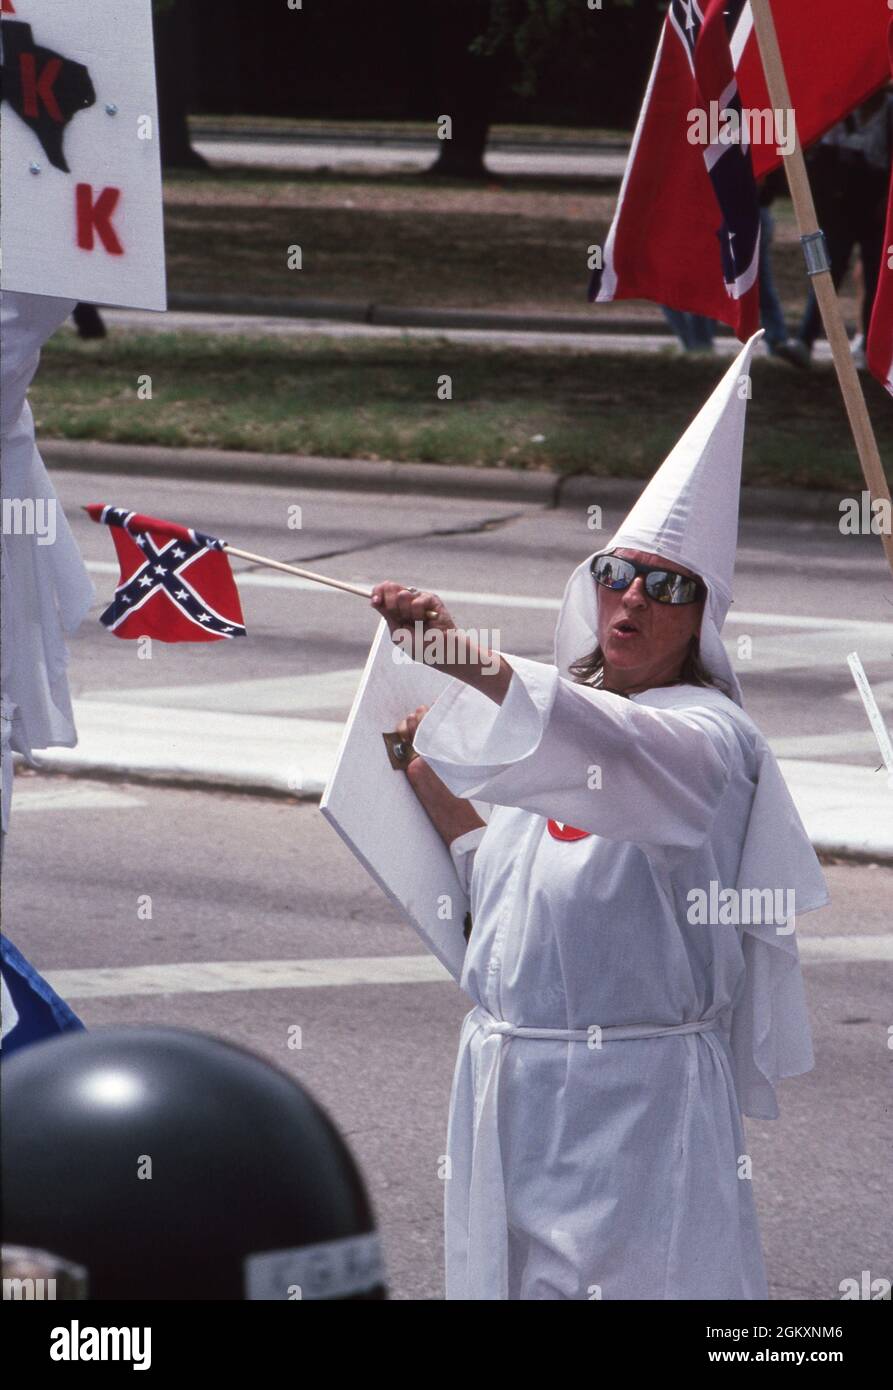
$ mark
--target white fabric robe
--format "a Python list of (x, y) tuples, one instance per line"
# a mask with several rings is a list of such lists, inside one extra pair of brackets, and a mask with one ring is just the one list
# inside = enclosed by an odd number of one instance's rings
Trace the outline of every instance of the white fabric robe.
[(77, 743), (67, 676), (68, 658), (65, 637), (76, 630), (94, 599), (94, 589), (35, 442), (34, 421), (26, 393), (36, 371), (42, 345), (75, 308), (74, 300), (4, 291), (0, 297), (0, 439), (2, 443), (2, 499), (32, 502), (54, 510), (56, 530), (51, 543), (43, 544), (33, 535), (5, 528), (0, 551), (0, 599), (2, 606), (2, 701), (0, 705), (0, 734), (2, 738), (2, 826), (6, 829), (10, 806), (13, 750), (25, 753), (51, 746), (73, 746)]
[[(451, 1173), (445, 1185), (447, 1299), (763, 1299), (767, 1290), (751, 1180), (747, 1178), (742, 1114), (776, 1116), (775, 1081), (810, 1069), (814, 1061), (795, 937), (784, 924), (692, 925), (688, 919), (690, 888), (746, 886), (795, 890), (797, 914), (827, 902), (824, 880), (771, 752), (746, 714), (717, 690), (683, 686), (653, 689), (630, 699), (575, 684), (553, 666), (505, 654), (514, 672), (503, 706), (455, 680), (427, 713), (414, 739), (417, 750), (455, 793), (491, 803), (489, 823), (451, 846), (459, 872), (469, 869), (473, 926), (461, 983), (477, 1004), (463, 1023), (451, 1097), (447, 1144)], [(621, 1025), (676, 1026), (707, 1020), (710, 1031), (587, 1042), (511, 1035), (509, 1026), (582, 1031)], [(547, 817), (590, 832), (586, 838), (562, 842), (548, 832)]]

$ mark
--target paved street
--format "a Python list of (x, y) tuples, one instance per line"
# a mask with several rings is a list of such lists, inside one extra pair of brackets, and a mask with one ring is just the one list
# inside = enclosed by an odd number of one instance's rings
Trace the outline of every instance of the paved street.
[[(395, 1297), (441, 1299), (441, 1184), (437, 1177), (458, 1028), (467, 1006), (324, 822), (312, 800), (30, 774), (18, 777), (4, 883), (5, 930), (71, 1000), (88, 1025), (149, 1021), (205, 1029), (251, 1047), (305, 1080), (341, 1125), (361, 1160), (384, 1231)], [(384, 496), (61, 472), (54, 477), (103, 602), (111, 597), (117, 572), (110, 535), (76, 508), (100, 500), (187, 522), (244, 546), (367, 584), (393, 576), (446, 595), (460, 623), (497, 629), (503, 650), (548, 660), (557, 603), (570, 569), (609, 534), (618, 517), (605, 507), (601, 533), (588, 530), (586, 505), (554, 511), (523, 503)], [(893, 868), (833, 864), (827, 871), (835, 903), (799, 924), (819, 1062), (811, 1076), (782, 1084), (782, 1120), (748, 1124), (773, 1297), (834, 1299), (845, 1277), (889, 1275), (890, 1218), (882, 1180), (891, 961)], [(72, 643), (71, 672), (83, 740), (115, 734), (133, 764), (174, 747), (173, 763), (213, 742), (232, 776), (272, 757), (311, 794), (334, 749), (377, 621), (365, 601), (237, 563), (248, 630), (245, 640), (194, 646), (154, 645), (148, 661), (89, 621)], [(836, 770), (858, 764), (869, 777), (880, 760), (844, 659), (856, 648), (889, 721), (892, 589), (877, 538), (840, 536), (835, 513), (824, 520), (748, 522), (741, 533), (735, 619), (726, 629), (752, 712), (786, 760), (831, 784)], [(289, 506), (302, 507), (302, 528), (288, 529)], [(288, 1029), (302, 1027), (302, 1049), (287, 1048)], [(150, 894), (152, 918), (139, 917), (137, 899)]]
[[(368, 585), (386, 577), (403, 579), (446, 595), (460, 624), (498, 629), (503, 649), (534, 658), (549, 658), (555, 616), (565, 581), (576, 564), (605, 539), (622, 517), (603, 506), (601, 532), (588, 529), (587, 505), (551, 510), (523, 503), (338, 492), (56, 472), (56, 485), (98, 589), (97, 613), (113, 592), (117, 568), (109, 532), (78, 509), (86, 502), (102, 500), (194, 524), (241, 547)], [(834, 511), (826, 519), (744, 522), (738, 554), (736, 600), (725, 631), (735, 656), (739, 637), (751, 638), (751, 655), (735, 657), (751, 711), (782, 756), (876, 765), (876, 748), (844, 658), (857, 648), (881, 706), (893, 700), (893, 588), (877, 537), (841, 537)], [(365, 600), (235, 560), (248, 630), (247, 639), (199, 646), (153, 644), (151, 660), (139, 660), (135, 644), (115, 641), (96, 622), (86, 622), (72, 644), (71, 673), (74, 696), (94, 702), (219, 711), (340, 723), (348, 709), (377, 621)], [(301, 507), (301, 529), (289, 529), (289, 507)], [(598, 479), (592, 479), (591, 505), (599, 506)]]
[[(137, 644), (119, 643), (93, 622), (86, 623), (72, 644), (72, 686), (78, 709), (80, 747), (52, 754), (55, 769), (116, 767), (194, 777), (207, 775), (228, 786), (286, 790), (318, 796), (327, 778), (375, 626), (374, 613), (358, 598), (236, 560), (249, 636), (231, 643), (173, 647), (154, 642), (150, 659), (141, 659)], [(107, 501), (194, 524), (255, 553), (268, 554), (364, 584), (395, 577), (441, 592), (461, 624), (495, 631), (494, 644), (523, 656), (548, 659), (559, 596), (574, 565), (612, 531), (621, 516), (604, 505), (600, 532), (587, 529), (589, 501), (555, 510), (528, 503), (333, 492), (60, 472), (59, 489), (102, 599), (111, 597), (117, 572), (110, 535), (78, 510), (85, 501)], [(858, 650), (882, 708), (889, 708), (893, 691), (890, 666), (893, 592), (877, 537), (841, 537), (834, 508), (826, 519), (745, 522), (739, 547), (737, 597), (725, 631), (753, 713), (781, 759), (817, 843), (835, 849), (852, 828), (846, 800), (860, 799), (859, 845), (868, 852), (893, 854), (893, 826), (886, 815), (888, 792), (879, 753), (846, 663), (847, 653)], [(301, 529), (288, 529), (289, 507), (300, 506)], [(597, 480), (592, 480), (591, 505), (600, 506)]]
[[(442, 1189), (436, 1166), (444, 1148), (449, 1089), (460, 1021), (469, 1004), (417, 943), (310, 802), (33, 776), (19, 777), (4, 877), (4, 929), (49, 975), (89, 1026), (148, 1023), (197, 1028), (246, 1045), (302, 1080), (335, 1117), (359, 1158), (381, 1223), (394, 1296), (403, 1299), (442, 1299)], [(842, 1278), (889, 1275), (890, 1221), (885, 1165), (890, 1055), (887, 1045), (893, 869), (838, 866), (827, 869), (835, 904), (799, 924), (818, 1060), (814, 1073), (781, 1084), (781, 1120), (747, 1124), (773, 1298), (835, 1299)], [(288, 1049), (288, 1029), (301, 1027), (301, 1050)], [(150, 894), (152, 919), (139, 916), (138, 897)]]

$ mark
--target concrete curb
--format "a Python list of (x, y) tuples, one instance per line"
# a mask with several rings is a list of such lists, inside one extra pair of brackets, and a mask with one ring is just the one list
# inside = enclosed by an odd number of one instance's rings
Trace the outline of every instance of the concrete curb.
[(365, 323), (370, 322), (369, 314), (374, 306), (368, 301), (350, 301), (319, 299), (268, 298), (263, 296), (206, 294), (189, 292), (177, 292), (168, 295), (167, 308), (172, 311), (319, 319)]
[[(558, 475), (552, 472), (467, 467), (462, 465), (382, 462), (206, 449), (177, 449), (158, 446), (63, 440), (41, 440), (40, 450), (48, 467), (71, 472), (129, 473), (203, 481), (240, 482), (272, 486), (472, 498), (537, 504), (548, 507), (601, 505), (627, 507), (638, 497), (647, 480), (604, 477), (593, 474)], [(823, 519), (837, 526), (840, 498), (838, 493), (791, 488), (743, 487), (740, 510), (745, 519), (769, 516), (794, 520)]]
[[(168, 309), (174, 311), (314, 319), (392, 327), (420, 327), (507, 332), (528, 332), (582, 334), (595, 336), (614, 333), (651, 335), (657, 331), (673, 336), (661, 314), (650, 316), (609, 317), (593, 312), (586, 314), (526, 314), (504, 311), (379, 304), (373, 301), (355, 301), (175, 292), (168, 296)], [(717, 324), (716, 337), (732, 337), (731, 328)]]
[(125, 472), (202, 481), (245, 482), (264, 485), (404, 494), (411, 492), (432, 495), (473, 497), (552, 504), (560, 480), (552, 473), (525, 473), (447, 465), (411, 464), (217, 450), (188, 449), (180, 450), (153, 446), (64, 441), (41, 441), (41, 453), (49, 467), (70, 471)]
[[(216, 745), (207, 757), (196, 734), (185, 751), (170, 751), (161, 740), (142, 739), (133, 750), (103, 748), (87, 733), (77, 748), (41, 750), (27, 759), (14, 753), (15, 771), (33, 769), (39, 772), (111, 783), (170, 787), (288, 799), (296, 802), (319, 803), (328, 778), (342, 730), (334, 724), (325, 728), (328, 750), (312, 758), (297, 787), (289, 784), (288, 769), (278, 766), (263, 748), (241, 762)], [(865, 768), (782, 759), (778, 761), (816, 853), (855, 862), (893, 865), (893, 833), (884, 831), (893, 794), (878, 784), (875, 775)], [(190, 711), (190, 717), (197, 727), (209, 715)], [(155, 721), (172, 711), (149, 711)], [(290, 720), (278, 720), (287, 735)], [(248, 720), (248, 716), (234, 716), (235, 722)], [(123, 707), (117, 711), (119, 725)]]

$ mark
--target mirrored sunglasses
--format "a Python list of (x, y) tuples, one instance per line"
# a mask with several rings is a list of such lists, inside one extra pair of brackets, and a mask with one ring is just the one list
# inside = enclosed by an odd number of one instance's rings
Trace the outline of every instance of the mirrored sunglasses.
[(705, 596), (706, 588), (699, 579), (689, 577), (670, 569), (647, 566), (613, 555), (600, 555), (595, 557), (591, 565), (591, 572), (597, 583), (615, 591), (625, 590), (632, 584), (637, 576), (643, 577), (645, 590), (649, 597), (659, 603), (675, 605), (692, 603)]

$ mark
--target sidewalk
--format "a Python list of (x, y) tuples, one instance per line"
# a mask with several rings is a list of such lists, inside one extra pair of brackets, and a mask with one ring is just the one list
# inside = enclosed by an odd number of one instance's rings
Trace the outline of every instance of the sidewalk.
[[(264, 140), (297, 143), (363, 144), (394, 147), (428, 145), (433, 137), (431, 121), (354, 121), (319, 119), (312, 121), (271, 117), (260, 118), (241, 114), (232, 116), (190, 115), (188, 121), (191, 140), (213, 139), (241, 141)], [(611, 153), (629, 155), (630, 132), (597, 130), (587, 131), (576, 127), (508, 126), (498, 122), (490, 127), (486, 148), (496, 150), (550, 152)]]
[[(42, 770), (78, 776), (101, 776), (130, 781), (158, 781), (212, 790), (224, 789), (318, 801), (333, 767), (343, 728), (342, 722), (189, 709), (173, 709), (84, 699), (73, 702), (80, 743), (73, 749), (52, 749), (34, 756), (34, 765)], [(779, 764), (816, 851), (893, 863), (893, 792), (883, 771), (861, 766), (782, 758)]]
[[(192, 125), (191, 146), (215, 168), (247, 167), (297, 171), (332, 170), (382, 174), (426, 171), (434, 165), (443, 149), (433, 124), (428, 133), (377, 136), (373, 134), (320, 131), (281, 132), (261, 128), (236, 130)], [(489, 175), (542, 179), (606, 181), (618, 186), (626, 167), (628, 146), (611, 142), (556, 142), (495, 139), (489, 141), (483, 160)]]
[[(614, 305), (593, 306), (588, 315), (535, 314), (413, 306), (397, 306), (368, 301), (347, 301), (172, 293), (167, 312), (100, 307), (109, 327), (140, 333), (192, 332), (201, 334), (287, 337), (310, 336), (344, 339), (368, 338), (385, 341), (436, 340), (453, 344), (535, 351), (560, 350), (602, 354), (682, 353), (682, 349), (660, 314), (625, 313)], [(718, 362), (732, 358), (741, 345), (725, 325), (717, 325), (715, 355)], [(830, 345), (822, 338), (814, 346), (813, 363), (831, 363)], [(794, 373), (798, 369), (777, 361), (778, 370)], [(769, 355), (763, 343), (756, 348), (757, 356)]]
[[(351, 323), (393, 328), (435, 328), (485, 331), (495, 335), (507, 333), (565, 334), (593, 336), (629, 334), (645, 337), (659, 336), (669, 344), (678, 344), (657, 305), (638, 305), (637, 313), (619, 302), (592, 306), (576, 314), (515, 312), (510, 310), (459, 309), (441, 306), (389, 305), (373, 300), (339, 300), (302, 297), (274, 297), (239, 294), (228, 295), (176, 291), (168, 296), (168, 318), (170, 313), (271, 318), (311, 319), (332, 324)], [(140, 312), (158, 320), (158, 314), (148, 311), (103, 309), (113, 323)], [(737, 342), (727, 324), (717, 324), (716, 336), (733, 344)], [(585, 296), (581, 293), (580, 302), (585, 306)]]

